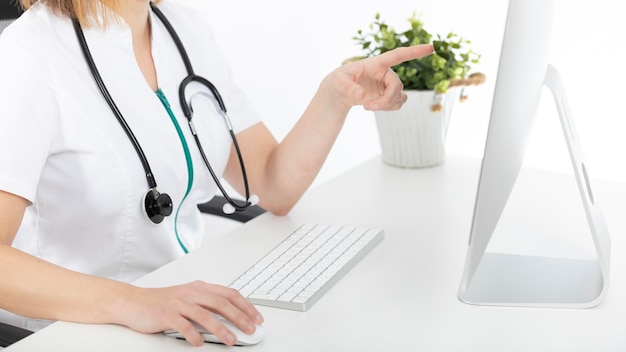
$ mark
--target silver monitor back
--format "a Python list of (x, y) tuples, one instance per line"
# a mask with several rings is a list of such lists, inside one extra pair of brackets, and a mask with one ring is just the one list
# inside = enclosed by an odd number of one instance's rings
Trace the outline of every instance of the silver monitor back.
[[(608, 269), (610, 245), (608, 231), (601, 212), (595, 203), (582, 153), (558, 73), (549, 63), (553, 18), (553, 4), (551, 0), (510, 0), (503, 40), (492, 108), (477, 194), (465, 268), (458, 295), (461, 301), (472, 304), (485, 305), (559, 307), (587, 307), (595, 305), (604, 297), (608, 283)], [(597, 260), (578, 260), (485, 252), (522, 168), (527, 145), (544, 86), (550, 89), (554, 97), (586, 215), (596, 248)]]

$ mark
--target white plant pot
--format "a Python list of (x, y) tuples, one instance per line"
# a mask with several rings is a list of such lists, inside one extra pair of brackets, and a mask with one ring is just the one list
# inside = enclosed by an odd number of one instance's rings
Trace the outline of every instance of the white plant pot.
[[(436, 166), (444, 162), (445, 142), (449, 120), (454, 103), (460, 98), (462, 88), (450, 88), (446, 94), (437, 94), (433, 91), (427, 91), (407, 90), (408, 99), (401, 109), (396, 111), (376, 111), (375, 115), (382, 152), (382, 158), (384, 162), (390, 165), (403, 168), (419, 168)], [(438, 102), (443, 107), (438, 111), (432, 111), (431, 107)]]

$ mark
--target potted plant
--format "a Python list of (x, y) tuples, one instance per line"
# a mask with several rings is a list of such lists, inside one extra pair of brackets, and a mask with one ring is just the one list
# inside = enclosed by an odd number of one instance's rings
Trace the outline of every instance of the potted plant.
[(468, 47), (470, 41), (454, 33), (450, 33), (443, 37), (437, 34), (433, 40), (433, 35), (426, 30), (422, 21), (413, 15), (407, 19), (411, 27), (404, 31), (397, 31), (382, 20), (380, 14), (376, 14), (375, 19), (369, 26), (369, 31), (359, 30), (353, 38), (363, 51), (362, 55), (346, 60), (345, 63), (380, 54), (398, 47), (432, 43), (435, 51), (429, 56), (405, 62), (393, 67), (403, 84), (408, 97), (407, 103), (397, 112), (375, 112), (384, 161), (391, 165), (410, 168), (434, 166), (443, 162), (445, 138), (452, 108), (456, 100), (464, 101), (467, 97), (463, 89), (468, 86), (483, 84), (486, 75), (479, 73), (471, 73), (472, 65), (477, 64), (481, 56)]

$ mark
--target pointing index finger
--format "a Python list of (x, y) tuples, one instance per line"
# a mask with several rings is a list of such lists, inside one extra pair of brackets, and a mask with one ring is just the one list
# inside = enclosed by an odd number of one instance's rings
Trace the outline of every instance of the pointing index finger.
[(380, 54), (377, 58), (380, 62), (380, 63), (389, 67), (395, 66), (403, 62), (426, 56), (432, 54), (434, 49), (432, 44), (421, 44), (408, 47), (402, 47)]

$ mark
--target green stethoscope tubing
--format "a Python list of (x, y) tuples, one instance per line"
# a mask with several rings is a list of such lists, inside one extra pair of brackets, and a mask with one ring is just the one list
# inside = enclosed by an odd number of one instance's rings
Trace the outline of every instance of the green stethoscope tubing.
[(187, 188), (183, 197), (176, 210), (174, 221), (174, 230), (177, 242), (181, 248), (185, 253), (189, 252), (179, 236), (177, 223), (178, 219), (178, 215), (182, 205), (191, 191), (194, 178), (193, 164), (188, 144), (181, 128), (175, 116), (165, 95), (160, 88), (155, 91), (155, 93), (165, 108), (176, 130), (181, 142), (185, 156), (188, 174)]

